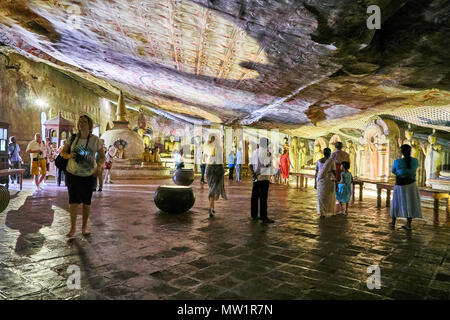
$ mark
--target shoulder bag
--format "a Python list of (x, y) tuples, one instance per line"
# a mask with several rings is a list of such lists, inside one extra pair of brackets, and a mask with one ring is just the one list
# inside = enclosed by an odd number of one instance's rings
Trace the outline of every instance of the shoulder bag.
[[(60, 170), (66, 172), (68, 162), (69, 161), (60, 155), (59, 153), (55, 160), (55, 166)], [(70, 152), (72, 144), (76, 137), (76, 134), (73, 134), (71, 137), (70, 141), (69, 150)]]

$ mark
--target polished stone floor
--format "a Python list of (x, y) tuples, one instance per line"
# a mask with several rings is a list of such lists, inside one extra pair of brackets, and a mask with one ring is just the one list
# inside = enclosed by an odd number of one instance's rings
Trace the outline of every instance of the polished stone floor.
[[(94, 195), (90, 225), (91, 237), (83, 238), (79, 229), (75, 238), (68, 241), (65, 237), (69, 224), (67, 208), (68, 196), (64, 187), (57, 188), (51, 181), (44, 191), (33, 192), (31, 181), (27, 181), (22, 192), (11, 189), (12, 199), (9, 206), (0, 216), (0, 299), (446, 299), (450, 299), (450, 218), (443, 210), (436, 216), (429, 208), (424, 208), (424, 218), (413, 222), (413, 230), (409, 232), (400, 228), (404, 221), (393, 231), (388, 227), (389, 215), (385, 208), (377, 211), (375, 198), (367, 196), (363, 202), (351, 206), (349, 217), (335, 216), (319, 219), (316, 213), (315, 190), (310, 188), (305, 192), (292, 186), (270, 185), (269, 215), (276, 223), (267, 225), (252, 221), (249, 217), (251, 185), (249, 181), (238, 183), (225, 181), (229, 199), (217, 201), (215, 217), (210, 219), (207, 212), (207, 186), (201, 186), (197, 179), (193, 184), (197, 202), (189, 213), (177, 215), (160, 214), (153, 201), (154, 192), (159, 184), (172, 184), (171, 179), (107, 184), (102, 192)], [(69, 289), (67, 284), (69, 266), (78, 266), (81, 271), (81, 289)], [(381, 274), (381, 289), (368, 289), (367, 279), (372, 275), (366, 272), (370, 265), (378, 266)]]

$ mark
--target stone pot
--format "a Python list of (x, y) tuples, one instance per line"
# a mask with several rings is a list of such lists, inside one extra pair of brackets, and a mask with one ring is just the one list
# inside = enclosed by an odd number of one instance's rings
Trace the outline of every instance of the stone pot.
[(195, 197), (192, 188), (187, 186), (176, 186), (162, 185), (164, 186), (159, 186), (154, 196), (154, 200), (156, 205), (161, 211), (174, 214), (186, 212), (192, 208), (195, 202)]
[(10, 199), (10, 194), (7, 188), (3, 186), (0, 186), (0, 213), (4, 211), (7, 207), (9, 203)]
[(173, 176), (173, 180), (175, 184), (184, 186), (188, 186), (192, 184), (194, 180), (194, 173), (193, 169), (179, 169), (174, 172)]

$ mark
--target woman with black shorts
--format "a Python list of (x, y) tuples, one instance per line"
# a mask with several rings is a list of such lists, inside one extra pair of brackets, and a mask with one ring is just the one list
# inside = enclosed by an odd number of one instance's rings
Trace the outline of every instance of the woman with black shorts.
[[(79, 204), (83, 204), (82, 234), (86, 236), (90, 234), (88, 230), (87, 224), (90, 212), (90, 207), (94, 184), (101, 169), (104, 163), (105, 157), (103, 147), (98, 137), (92, 134), (93, 126), (93, 121), (86, 115), (82, 115), (79, 119), (77, 127), (78, 131), (75, 138), (71, 139), (72, 143), (66, 143), (60, 155), (68, 160), (66, 175), (66, 180), (69, 196), (69, 208), (71, 219), (71, 228), (66, 237), (73, 237), (76, 231), (77, 212)], [(98, 153), (97, 159), (94, 155)]]

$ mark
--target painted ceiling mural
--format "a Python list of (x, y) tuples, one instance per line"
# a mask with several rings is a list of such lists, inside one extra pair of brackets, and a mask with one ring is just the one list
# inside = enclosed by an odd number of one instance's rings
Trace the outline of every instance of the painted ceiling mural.
[[(12, 49), (35, 60), (47, 63), (91, 86), (115, 94), (122, 89), (129, 103), (230, 125), (238, 124), (264, 128), (278, 128), (286, 132), (306, 136), (322, 135), (330, 130), (361, 128), (361, 121), (373, 115), (384, 114), (416, 124), (450, 131), (450, 2), (441, 0), (381, 0), (377, 1), (333, 0), (165, 0), (47, 0), (0, 0), (0, 50), (5, 53)], [(378, 30), (369, 30), (366, 25), (369, 4), (379, 4), (382, 14), (382, 27)]]

